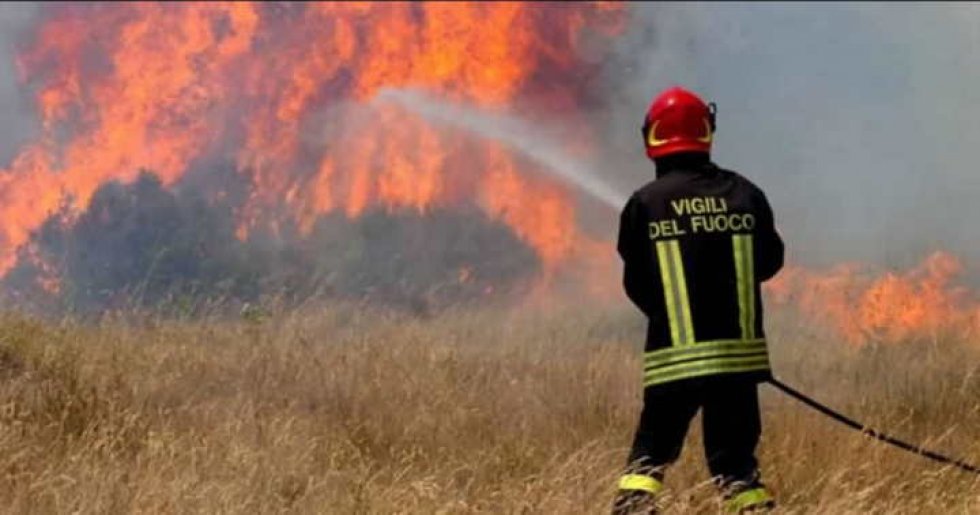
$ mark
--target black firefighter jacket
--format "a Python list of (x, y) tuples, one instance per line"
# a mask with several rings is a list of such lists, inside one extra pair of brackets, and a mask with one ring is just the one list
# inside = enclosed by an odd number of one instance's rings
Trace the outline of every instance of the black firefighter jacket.
[(774, 227), (773, 214), (763, 191), (740, 175), (703, 160), (699, 163), (676, 164), (663, 171), (658, 162), (658, 178), (634, 193), (622, 212), (617, 250), (625, 263), (624, 284), (627, 295), (649, 319), (645, 351), (644, 385), (649, 387), (687, 379), (723, 375), (740, 376), (759, 381), (771, 376), (763, 324), (760, 284), (775, 275), (783, 265), (784, 245)]

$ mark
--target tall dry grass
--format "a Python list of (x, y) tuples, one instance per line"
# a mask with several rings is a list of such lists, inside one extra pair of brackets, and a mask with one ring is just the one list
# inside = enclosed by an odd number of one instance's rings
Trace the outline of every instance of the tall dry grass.
[[(493, 309), (447, 313), (426, 320), (337, 306), (234, 321), (107, 321), (100, 324), (42, 322), (10, 315), (0, 319), (0, 507), (7, 513), (598, 513), (607, 511), (640, 405), (638, 341), (643, 323), (628, 309), (599, 313), (587, 309), (522, 312)], [(779, 375), (854, 415), (900, 434), (980, 462), (979, 343), (941, 339), (856, 349), (803, 332), (798, 323), (776, 319), (771, 334)], [(759, 455), (768, 481), (780, 499), (783, 513), (980, 513), (980, 483), (972, 477), (874, 443), (809, 412), (764, 388), (764, 436)], [(718, 507), (702, 461), (696, 425), (681, 460), (669, 475), (668, 512), (714, 512)]]

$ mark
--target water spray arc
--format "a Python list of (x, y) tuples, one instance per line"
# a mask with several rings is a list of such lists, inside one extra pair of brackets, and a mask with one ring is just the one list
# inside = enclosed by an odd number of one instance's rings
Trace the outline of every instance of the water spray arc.
[(430, 121), (464, 129), (482, 137), (502, 142), (539, 163), (552, 175), (575, 186), (614, 210), (620, 209), (629, 195), (617, 190), (601, 179), (592, 168), (582, 164), (580, 159), (573, 158), (557, 143), (542, 135), (540, 130), (514, 117), (443, 101), (433, 96), (417, 90), (385, 88), (381, 90), (374, 99), (375, 103), (391, 102)]

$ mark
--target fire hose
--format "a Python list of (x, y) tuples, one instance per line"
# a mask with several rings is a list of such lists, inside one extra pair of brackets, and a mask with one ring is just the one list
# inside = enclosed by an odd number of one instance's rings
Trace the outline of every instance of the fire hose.
[(768, 382), (780, 391), (816, 411), (840, 423), (865, 435), (899, 448), (908, 452), (922, 456), (937, 462), (954, 466), (964, 471), (980, 475), (980, 467), (924, 448), (899, 439), (877, 430), (871, 428), (828, 407), (774, 378), (770, 378)]

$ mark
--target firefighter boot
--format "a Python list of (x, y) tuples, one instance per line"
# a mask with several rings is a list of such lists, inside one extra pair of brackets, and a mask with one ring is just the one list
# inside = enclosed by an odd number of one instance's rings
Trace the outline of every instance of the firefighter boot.
[(758, 513), (766, 513), (774, 508), (775, 502), (773, 497), (762, 483), (758, 481), (751, 482), (753, 483), (736, 482), (729, 485), (724, 491), (724, 511), (727, 513), (737, 514)]
[(619, 489), (613, 505), (612, 515), (653, 515), (657, 513), (656, 499), (657, 495), (663, 488), (663, 484), (660, 479), (648, 475), (634, 474), (626, 474), (619, 480)]

